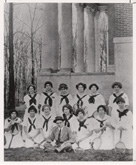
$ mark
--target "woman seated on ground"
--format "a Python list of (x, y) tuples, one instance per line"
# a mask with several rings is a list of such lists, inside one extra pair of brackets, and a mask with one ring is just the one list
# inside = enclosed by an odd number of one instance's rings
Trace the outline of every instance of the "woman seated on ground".
[(76, 131), (76, 130), (78, 123), (76, 116), (73, 114), (73, 109), (71, 105), (67, 104), (63, 106), (62, 111), (63, 111), (64, 125), (70, 128), (71, 128), (72, 133), (75, 133)]
[(35, 143), (39, 143), (43, 140), (41, 136), (39, 136), (40, 132), (40, 129), (42, 129), (41, 117), (40, 117), (38, 113), (37, 115), (37, 110), (35, 106), (34, 107), (33, 105), (29, 107), (28, 112), (29, 113), (28, 117), (26, 117), (23, 123), (25, 135), (24, 139), (25, 141), (25, 146), (26, 148), (33, 147)]
[[(92, 145), (92, 147), (93, 147), (93, 139), (97, 138), (101, 134), (102, 134), (101, 137), (101, 144), (99, 148), (99, 149), (104, 150), (110, 150), (114, 148), (114, 140), (113, 142), (114, 134), (114, 129), (115, 129), (113, 120), (112, 119), (108, 114), (107, 116), (107, 111), (105, 106), (104, 105), (100, 105), (100, 107), (99, 105), (97, 109), (98, 115), (96, 117), (91, 119), (91, 123), (93, 128)], [(94, 144), (95, 145), (96, 145), (98, 144)]]
[(100, 105), (105, 105), (105, 101), (103, 96), (98, 92), (99, 88), (97, 84), (91, 84), (89, 87), (90, 92), (89, 95), (88, 104), (89, 102), (88, 111), (88, 116), (90, 117), (96, 115), (98, 114), (93, 112), (97, 112), (97, 107)]
[(68, 151), (72, 151), (72, 143), (76, 142), (75, 141), (73, 137), (71, 129), (65, 126), (64, 124), (64, 120), (61, 116), (57, 116), (54, 121), (55, 124), (56, 122), (56, 126), (52, 129), (51, 133), (47, 139), (46, 137), (46, 143), (44, 144), (45, 150), (44, 148), (45, 152), (52, 151), (59, 152)]
[(116, 123), (116, 127), (114, 135), (114, 140), (115, 146), (118, 141), (119, 141), (120, 137), (120, 133), (122, 130), (122, 138), (121, 138), (123, 143), (124, 143), (127, 149), (132, 149), (133, 147), (133, 128), (132, 130), (133, 124), (133, 119), (132, 112), (128, 109), (125, 107), (125, 99), (123, 98), (118, 98), (116, 102), (118, 106), (118, 109), (114, 110), (114, 114), (113, 118), (115, 123)]
[(85, 111), (84, 110), (79, 108), (78, 110), (77, 108), (76, 114), (78, 123), (78, 127), (74, 126), (76, 127), (76, 143), (77, 145), (74, 144), (73, 147), (73, 149), (77, 149), (75, 148), (79, 147), (85, 150), (86, 149), (90, 149), (91, 147), (90, 143), (91, 137), (93, 133), (92, 127), (90, 121), (90, 119), (87, 119), (85, 115)]
[(14, 148), (23, 147), (24, 145), (23, 140), (21, 134), (22, 127), (21, 124), (22, 121), (21, 120), (18, 116), (18, 112), (15, 110), (13, 110), (9, 112), (9, 117), (5, 120), (4, 135), (6, 140), (6, 144), (5, 144), (4, 148)]
[(54, 119), (54, 118), (52, 114), (51, 113), (51, 109), (49, 105), (43, 105), (41, 115), (40, 113), (41, 117), (41, 122), (42, 126), (41, 133), (43, 137), (43, 139), (47, 138), (50, 134), (52, 129), (54, 126), (54, 121), (53, 123)]

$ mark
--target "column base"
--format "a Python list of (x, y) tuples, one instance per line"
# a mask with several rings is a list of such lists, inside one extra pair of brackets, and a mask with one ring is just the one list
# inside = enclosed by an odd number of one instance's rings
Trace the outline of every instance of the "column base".
[(72, 68), (61, 68), (59, 72), (62, 73), (62, 72), (66, 72), (71, 73), (72, 72)]

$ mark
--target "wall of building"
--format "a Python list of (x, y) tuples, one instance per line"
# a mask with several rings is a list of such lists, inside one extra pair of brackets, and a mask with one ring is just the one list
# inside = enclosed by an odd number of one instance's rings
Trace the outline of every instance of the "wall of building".
[[(38, 80), (38, 89), (37, 89), (39, 93), (41, 93), (43, 89), (45, 81), (50, 81), (52, 82), (54, 87), (54, 91), (57, 93), (59, 93), (58, 91), (58, 87), (60, 83), (64, 83), (68, 84), (69, 88), (69, 92), (73, 95), (77, 92), (76, 87), (75, 87), (77, 83), (82, 82), (87, 84), (87, 86), (88, 88), (90, 84), (94, 83), (98, 84), (99, 88), (100, 88), (99, 91), (104, 97), (106, 101), (107, 102), (112, 92), (112, 90), (111, 86), (114, 81), (115, 77), (115, 74), (113, 73), (98, 73), (94, 74), (88, 73), (53, 73), (51, 74), (48, 73), (39, 75)], [(89, 91), (87, 88), (86, 92), (89, 93)]]

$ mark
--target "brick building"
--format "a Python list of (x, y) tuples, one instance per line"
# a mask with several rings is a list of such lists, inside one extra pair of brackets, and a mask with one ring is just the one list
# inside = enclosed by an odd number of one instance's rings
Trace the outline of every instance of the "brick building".
[(123, 90), (128, 94), (130, 102), (132, 108), (132, 66), (133, 48), (132, 9), (132, 5), (127, 3), (101, 4), (59, 4), (55, 3), (51, 4), (43, 4), (44, 11), (43, 14), (43, 22), (44, 26), (43, 31), (43, 38), (42, 61), (42, 68), (40, 73), (38, 77), (38, 92), (41, 93), (43, 89), (44, 82), (48, 80), (52, 81), (54, 86), (54, 90), (58, 93), (58, 85), (61, 83), (68, 83), (70, 93), (74, 94), (76, 91), (75, 85), (79, 82), (83, 82), (87, 84), (87, 86), (94, 82), (98, 84), (100, 88), (100, 93), (102, 93), (107, 101), (112, 92), (111, 84), (115, 81), (120, 81), (123, 85)]

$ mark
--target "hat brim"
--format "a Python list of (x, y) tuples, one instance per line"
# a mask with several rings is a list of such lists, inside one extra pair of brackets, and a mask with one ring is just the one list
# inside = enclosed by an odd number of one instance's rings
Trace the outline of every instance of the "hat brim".
[(64, 119), (56, 119), (52, 122), (56, 123), (56, 121), (61, 120), (59, 121), (64, 121)]

